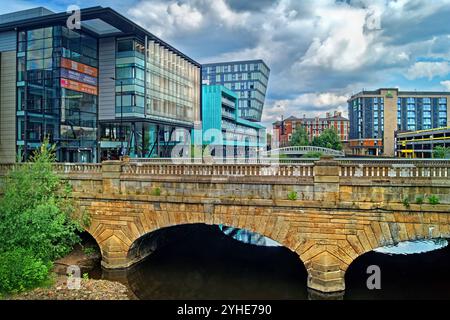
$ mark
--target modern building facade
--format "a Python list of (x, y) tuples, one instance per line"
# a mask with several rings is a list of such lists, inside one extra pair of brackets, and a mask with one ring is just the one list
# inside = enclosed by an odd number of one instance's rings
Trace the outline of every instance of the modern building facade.
[(236, 93), (238, 97), (238, 103), (239, 117), (251, 121), (260, 122), (264, 104), (270, 72), (269, 67), (265, 64), (263, 60), (251, 60), (247, 61), (223, 62), (219, 63), (203, 64), (202, 69), (202, 80), (211, 85), (223, 85), (228, 89)]
[(341, 141), (348, 141), (349, 125), (349, 121), (347, 118), (343, 117), (341, 112), (335, 111), (332, 113), (326, 113), (325, 117), (306, 118), (305, 116), (302, 118), (291, 116), (286, 119), (281, 121), (277, 121), (273, 123), (273, 132), (277, 135), (280, 147), (285, 147), (290, 145), (292, 135), (297, 127), (304, 127), (309, 137), (309, 141), (312, 141), (314, 137), (320, 136), (324, 130), (332, 128), (336, 131)]
[(446, 126), (450, 124), (449, 92), (435, 92), (401, 91), (395, 88), (384, 88), (373, 91), (363, 91), (352, 96), (348, 101), (350, 124), (350, 134), (349, 141), (354, 155), (374, 155), (395, 156), (395, 132), (423, 130)]
[(396, 138), (396, 156), (404, 158), (432, 158), (434, 149), (439, 146), (449, 148), (450, 150), (450, 127), (439, 128), (413, 131), (397, 133)]
[(68, 23), (71, 13), (54, 13), (44, 8), (38, 8), (0, 16), (0, 49), (1, 61), (0, 82), (1, 123), (0, 161), (5, 162), (27, 159), (46, 137), (56, 144), (58, 161), (77, 162), (96, 162), (106, 159), (114, 159), (125, 154), (138, 157), (168, 156), (174, 144), (183, 139), (193, 129), (195, 121), (200, 121), (201, 97), (201, 65), (110, 8), (95, 7), (80, 10), (80, 26), (72, 26)]
[[(210, 146), (221, 152), (223, 157), (234, 158), (247, 158), (257, 156), (266, 146), (266, 131), (265, 127), (257, 123), (243, 119), (238, 116), (238, 99), (237, 94), (221, 85), (203, 85), (202, 90), (202, 144)], [(218, 152), (215, 152), (216, 157)]]

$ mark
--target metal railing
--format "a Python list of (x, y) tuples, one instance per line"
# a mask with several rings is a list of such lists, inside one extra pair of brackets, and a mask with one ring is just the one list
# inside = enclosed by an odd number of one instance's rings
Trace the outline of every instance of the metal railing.
[(286, 147), (267, 151), (263, 154), (272, 155), (278, 154), (289, 155), (303, 155), (312, 152), (319, 152), (325, 155), (330, 155), (338, 157), (344, 157), (345, 153), (342, 151), (327, 148), (312, 146), (294, 146), (290, 147)]

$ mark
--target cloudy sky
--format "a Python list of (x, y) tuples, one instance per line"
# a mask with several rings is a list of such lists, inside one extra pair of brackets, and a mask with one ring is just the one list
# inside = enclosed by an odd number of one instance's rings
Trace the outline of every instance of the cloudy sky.
[[(323, 114), (336, 109), (346, 113), (346, 99), (352, 94), (364, 89), (375, 89), (381, 87), (398, 87), (403, 90), (450, 90), (450, 22), (450, 0), (341, 0), (138, 0), (95, 1), (99, 5), (112, 7), (141, 25), (201, 63), (229, 60), (237, 60), (262, 58), (269, 65), (271, 72), (263, 119), (266, 126), (281, 117)], [(84, 7), (92, 6), (94, 2), (85, 0), (75, 1), (58, 0), (40, 1), (19, 1), (3, 2), (0, 12), (5, 12), (42, 5), (56, 11), (65, 11), (68, 5), (74, 4)]]

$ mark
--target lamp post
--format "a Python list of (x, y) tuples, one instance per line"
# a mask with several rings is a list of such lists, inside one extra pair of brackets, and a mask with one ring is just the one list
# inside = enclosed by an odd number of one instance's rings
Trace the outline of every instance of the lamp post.
[[(121, 98), (120, 111), (120, 127), (119, 132), (121, 144), (120, 154), (121, 158), (124, 154), (123, 153), (123, 140), (122, 136), (123, 118), (123, 82), (121, 79), (120, 83), (120, 87), (121, 89), (120, 94)], [(112, 80), (116, 81), (116, 79), (115, 77), (111, 77)], [(115, 88), (115, 83), (114, 86)]]

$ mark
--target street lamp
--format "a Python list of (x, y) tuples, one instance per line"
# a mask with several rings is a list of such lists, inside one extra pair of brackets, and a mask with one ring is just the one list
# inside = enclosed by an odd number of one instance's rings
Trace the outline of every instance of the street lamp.
[[(123, 140), (122, 135), (123, 117), (123, 82), (121, 79), (120, 83), (120, 87), (121, 89), (120, 94), (121, 98), (120, 111), (120, 127), (119, 131), (120, 139), (121, 143), (120, 156), (123, 156)], [(111, 77), (109, 78), (115, 81), (116, 81), (116, 79), (115, 77)], [(115, 88), (115, 83), (114, 86)]]

